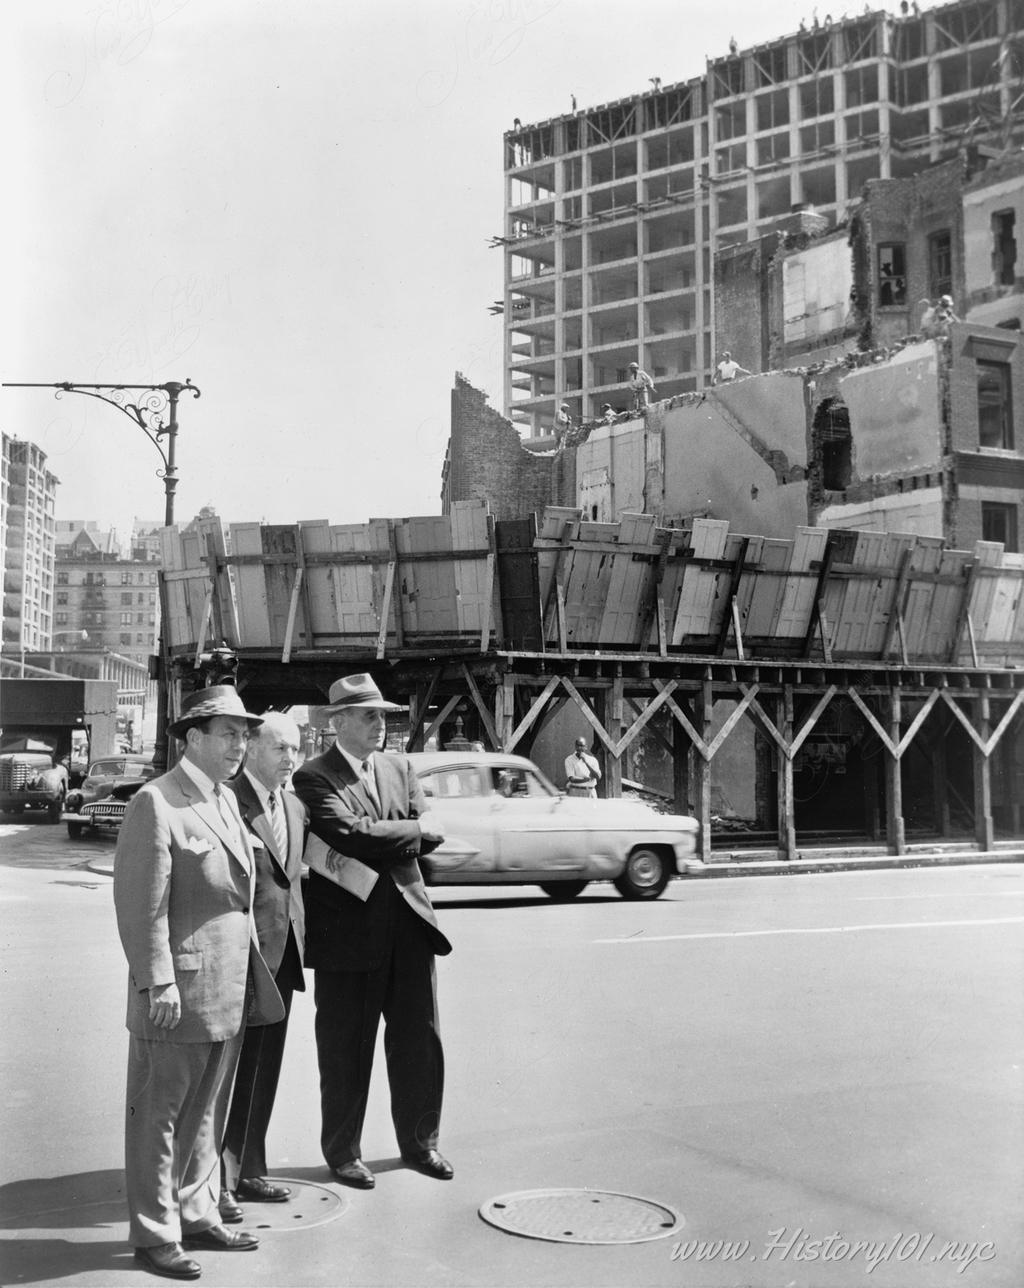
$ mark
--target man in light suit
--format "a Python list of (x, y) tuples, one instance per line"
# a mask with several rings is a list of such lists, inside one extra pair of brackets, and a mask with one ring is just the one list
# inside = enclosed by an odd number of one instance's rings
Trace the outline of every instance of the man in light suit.
[(436, 1003), (434, 958), (452, 950), (439, 928), (416, 859), (444, 841), (427, 814), (425, 799), (407, 758), (378, 752), (385, 729), (385, 712), (404, 709), (384, 699), (369, 673), (343, 677), (331, 686), (328, 711), (336, 741), (325, 754), (306, 762), (294, 775), (294, 790), (310, 809), (311, 849), (316, 838), (334, 854), (336, 875), (330, 879), (311, 866), (307, 896), (306, 964), (315, 971), (316, 1036), (321, 1089), (322, 1151), (336, 1178), (344, 1184), (369, 1190), (376, 1180), (361, 1158), (361, 1136), (379, 1019), (385, 1019), (385, 1049), (394, 1125), (401, 1154), (408, 1165), (433, 1178), (449, 1180), (454, 1170), (437, 1150), (444, 1071)]
[(130, 1032), (126, 1103), (125, 1167), (131, 1241), (137, 1263), (155, 1274), (178, 1279), (198, 1279), (202, 1269), (183, 1249), (246, 1251), (259, 1246), (254, 1235), (225, 1229), (217, 1210), (219, 1160), (229, 1093), (246, 1022), (275, 1022), (285, 1013), (268, 967), (259, 953), (252, 913), (255, 861), (231, 795), (219, 786), (239, 768), (249, 732), (262, 722), (247, 713), (235, 688), (222, 684), (189, 695), (170, 731), (184, 743), (183, 757), (171, 771), (143, 786), (128, 808), (119, 836), (114, 865), (114, 899), (118, 928), (129, 967), (127, 1026)]
[(254, 1202), (285, 1202), (291, 1190), (267, 1180), (266, 1137), (277, 1091), (293, 991), (303, 991), (304, 912), (301, 879), (307, 814), (304, 805), (289, 791), (283, 790), (296, 766), (301, 738), (294, 720), (282, 712), (269, 711), (248, 742), (242, 773), (225, 785), (234, 795), (255, 856), (254, 918), (261, 953), (273, 975), (286, 1015), (276, 1024), (247, 1027), (232, 1092), (221, 1161), (220, 1216), (225, 1223), (236, 1224), (244, 1219), (238, 1200)]

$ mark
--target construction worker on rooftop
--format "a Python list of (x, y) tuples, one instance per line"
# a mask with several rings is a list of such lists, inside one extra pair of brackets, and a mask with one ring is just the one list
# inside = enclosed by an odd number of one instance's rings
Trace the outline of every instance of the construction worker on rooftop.
[(649, 407), (651, 393), (655, 391), (655, 387), (649, 374), (640, 369), (638, 362), (631, 362), (629, 366), (630, 376), (627, 384), (633, 395), (632, 411), (637, 412), (645, 410)]
[(733, 382), (738, 375), (748, 376), (752, 374), (749, 370), (743, 368), (732, 359), (731, 352), (727, 350), (723, 352), (722, 360), (718, 364), (712, 382), (714, 384)]

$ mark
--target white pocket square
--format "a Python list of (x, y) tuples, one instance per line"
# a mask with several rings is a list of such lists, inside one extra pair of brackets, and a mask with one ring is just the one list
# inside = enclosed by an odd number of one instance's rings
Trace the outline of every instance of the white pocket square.
[(215, 848), (212, 842), (206, 838), (195, 838), (189, 837), (186, 841), (184, 848), (185, 852), (201, 857)]

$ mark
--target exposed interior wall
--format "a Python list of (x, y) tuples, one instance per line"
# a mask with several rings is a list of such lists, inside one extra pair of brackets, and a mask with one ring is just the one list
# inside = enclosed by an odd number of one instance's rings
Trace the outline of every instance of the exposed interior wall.
[(807, 522), (807, 442), (803, 379), (775, 372), (711, 390), (705, 398), (664, 410), (664, 516), (679, 519), (696, 514), (726, 517), (737, 530), (773, 536), (790, 536), (796, 527)]
[(926, 341), (906, 346), (886, 363), (853, 370), (838, 382), (840, 393), (849, 410), (853, 444), (854, 477), (861, 480), (935, 466), (943, 455), (943, 435), (936, 341)]
[(983, 173), (964, 193), (964, 241), (967, 306), (962, 316), (972, 322), (993, 326), (1016, 322), (1018, 328), (1024, 326), (1024, 161), (1015, 159)]
[(897, 493), (880, 496), (858, 503), (838, 503), (825, 506), (817, 516), (817, 524), (836, 529), (908, 533), (925, 536), (943, 536), (943, 496), (941, 487), (930, 487), (907, 493)]
[(793, 345), (805, 346), (837, 338), (851, 320), (852, 260), (846, 234), (842, 233), (816, 242), (786, 256), (783, 262), (783, 336), (787, 354)]

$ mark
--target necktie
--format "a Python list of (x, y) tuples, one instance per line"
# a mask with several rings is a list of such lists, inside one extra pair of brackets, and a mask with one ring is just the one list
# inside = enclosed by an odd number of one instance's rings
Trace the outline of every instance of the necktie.
[(376, 787), (375, 776), (373, 770), (371, 761), (368, 759), (362, 763), (362, 778), (365, 786), (372, 800), (379, 806), (379, 800)]
[(277, 793), (271, 793), (268, 799), (270, 823), (279, 858), (285, 860), (287, 853), (287, 835), (286, 824), (282, 807), (278, 804)]

